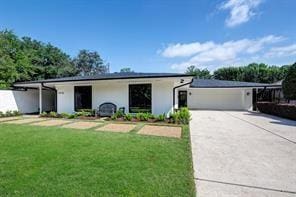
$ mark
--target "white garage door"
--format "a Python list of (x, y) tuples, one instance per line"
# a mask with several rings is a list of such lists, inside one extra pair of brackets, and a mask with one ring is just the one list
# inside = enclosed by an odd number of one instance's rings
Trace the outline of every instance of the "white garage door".
[(252, 93), (251, 89), (213, 89), (195, 89), (191, 88), (193, 89), (189, 89), (188, 102), (188, 107), (191, 109), (225, 109), (232, 110), (230, 109), (237, 110), (246, 110), (251, 109), (252, 105)]

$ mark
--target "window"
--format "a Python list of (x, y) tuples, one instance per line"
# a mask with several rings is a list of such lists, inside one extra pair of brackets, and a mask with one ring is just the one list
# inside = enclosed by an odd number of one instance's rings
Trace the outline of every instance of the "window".
[(136, 84), (132, 85), (129, 85), (129, 112), (132, 113), (146, 112), (151, 113), (151, 99), (151, 84)]
[(75, 86), (74, 89), (74, 99), (75, 111), (78, 111), (82, 109), (92, 109), (92, 87), (90, 86)]

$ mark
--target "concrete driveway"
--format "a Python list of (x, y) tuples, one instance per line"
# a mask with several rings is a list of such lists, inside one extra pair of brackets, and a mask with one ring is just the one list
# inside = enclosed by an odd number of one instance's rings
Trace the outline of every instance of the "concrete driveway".
[(192, 149), (194, 169), (194, 175), (197, 188), (197, 196), (208, 196), (212, 197), (217, 196), (296, 196), (296, 121), (293, 121), (263, 114), (243, 111), (213, 111), (200, 110), (196, 111), (191, 111), (192, 115), (192, 120), (190, 124)]

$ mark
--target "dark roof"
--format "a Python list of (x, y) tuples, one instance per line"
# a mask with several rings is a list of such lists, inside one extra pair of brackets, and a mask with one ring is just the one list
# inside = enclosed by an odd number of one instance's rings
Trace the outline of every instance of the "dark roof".
[(257, 83), (249, 82), (231, 81), (222, 80), (206, 79), (194, 79), (190, 86), (192, 88), (227, 88), (246, 87), (267, 87), (280, 86), (278, 85), (273, 84)]
[(91, 76), (79, 76), (71, 77), (59, 78), (43, 80), (33, 81), (18, 82), (14, 84), (21, 84), (40, 83), (45, 83), (60, 82), (79, 81), (84, 81), (101, 80), (105, 80), (124, 79), (128, 79), (147, 78), (159, 78), (178, 77), (189, 77), (194, 75), (192, 75), (175, 73), (139, 73), (132, 72), (128, 73), (112, 73), (102, 74)]

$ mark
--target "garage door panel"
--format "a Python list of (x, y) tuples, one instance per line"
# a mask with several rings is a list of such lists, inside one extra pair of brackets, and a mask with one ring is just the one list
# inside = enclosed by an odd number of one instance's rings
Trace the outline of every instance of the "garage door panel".
[(191, 90), (190, 91), (191, 95), (189, 95), (188, 102), (188, 107), (191, 109), (230, 109), (239, 110), (246, 109), (246, 103), (245, 105), (244, 95), (245, 91), (240, 89), (193, 89)]

